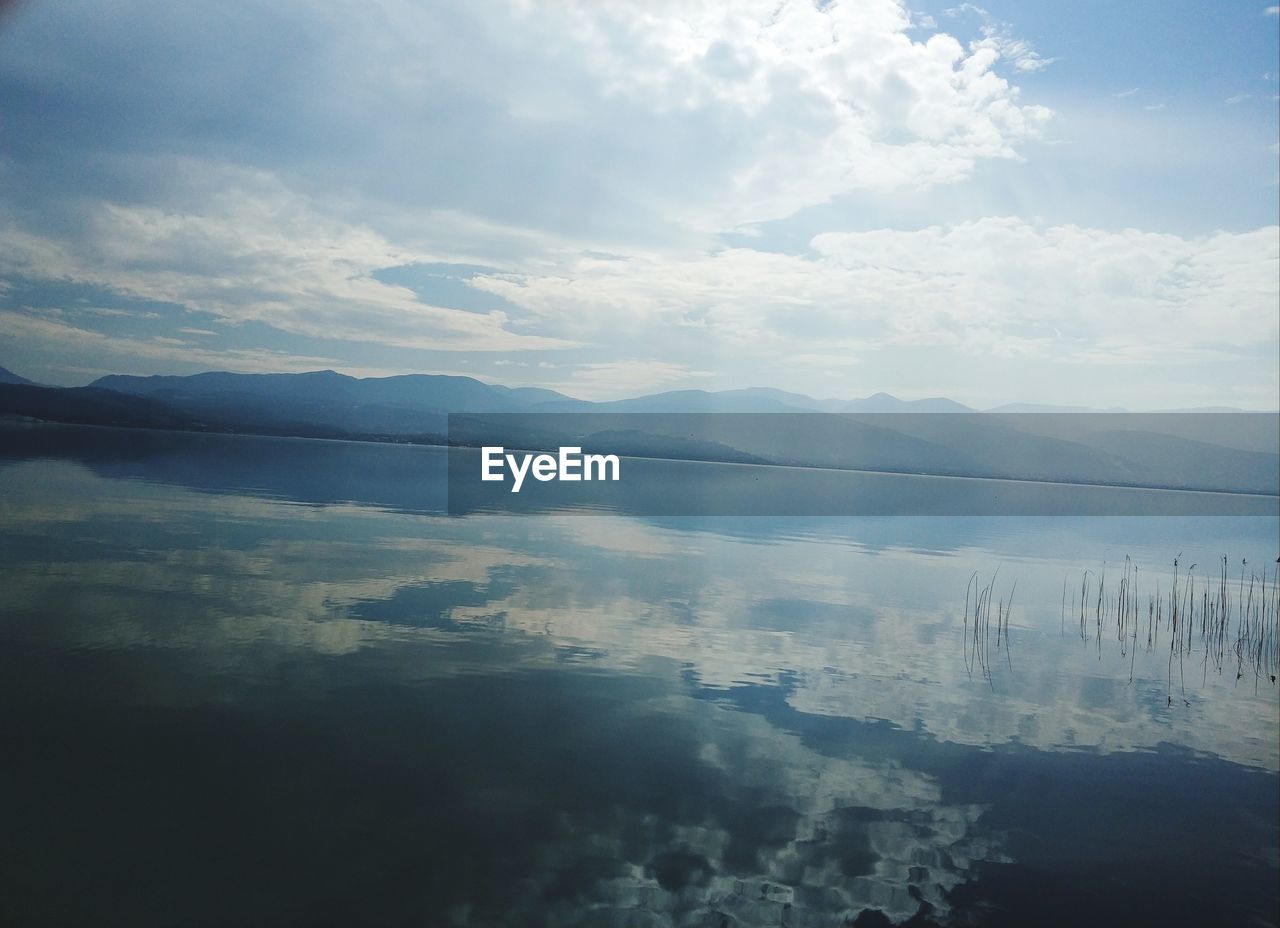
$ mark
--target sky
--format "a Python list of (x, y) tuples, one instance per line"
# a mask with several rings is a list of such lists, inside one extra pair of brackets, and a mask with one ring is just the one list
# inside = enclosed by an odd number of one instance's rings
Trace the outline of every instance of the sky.
[(1243, 0), (1101, 0), (902, 4), (895, 0), (350, 2), (177, 4), (150, 0), (22, 0), (0, 6), (0, 365), (45, 384), (82, 385), (106, 373), (339, 370), (360, 377), (432, 371), (604, 399), (675, 389), (779, 388), (826, 398), (946, 396), (979, 407), (1015, 402), (1155, 409), (1218, 406), (1273, 410), (1280, 402), (1280, 7)]

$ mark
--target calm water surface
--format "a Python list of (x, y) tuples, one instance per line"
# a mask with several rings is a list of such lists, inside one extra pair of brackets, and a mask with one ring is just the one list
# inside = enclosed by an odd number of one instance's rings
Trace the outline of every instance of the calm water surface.
[[(1257, 666), (1205, 662), (1201, 650), (1171, 661), (1166, 628), (1152, 647), (1080, 623), (1073, 601), (1086, 568), (1116, 590), (1126, 555), (1137, 565), (1138, 599), (1170, 587), (1174, 556), (1202, 582), (1227, 556), (1234, 599), (1240, 569), (1272, 576), (1280, 544), (1277, 518), (638, 518), (621, 515), (445, 515), (443, 455), (437, 449), (39, 427), (0, 433), (0, 923), (19, 925), (975, 925), (1276, 925), (1278, 918), (1280, 743), (1277, 688)], [(1013, 596), (1006, 647), (992, 648), (986, 672), (968, 658), (966, 588), (975, 571), (984, 585), (998, 569), (996, 598)]]

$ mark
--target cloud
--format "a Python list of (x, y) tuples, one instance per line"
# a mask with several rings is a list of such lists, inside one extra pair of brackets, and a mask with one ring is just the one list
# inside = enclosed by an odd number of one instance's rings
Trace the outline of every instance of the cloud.
[(1041, 70), (1052, 64), (1055, 59), (1043, 57), (1025, 40), (1014, 37), (1006, 25), (988, 25), (983, 28), (984, 39), (971, 44), (972, 49), (991, 49), (996, 51), (1001, 58), (1010, 62), (1018, 72), (1032, 72)]
[(372, 273), (384, 267), (436, 260), (437, 255), (397, 246), (367, 226), (342, 222), (319, 213), (309, 201), (265, 175), (213, 165), (205, 169), (222, 177), (220, 188), (189, 211), (104, 202), (87, 209), (76, 235), (56, 237), (27, 232), (15, 220), (0, 226), (0, 272), (100, 286), (123, 296), (176, 304), (232, 322), (258, 321), (295, 335), (450, 351), (515, 351), (573, 347), (571, 341), (522, 332), (504, 312), (477, 313), (427, 304), (406, 288), (377, 281)]
[(1275, 17), (1280, 15), (1280, 6), (1269, 6), (1264, 9), (1263, 15)]
[(97, 370), (104, 373), (133, 368), (140, 360), (201, 369), (230, 370), (247, 373), (294, 372), (334, 369), (356, 376), (385, 376), (408, 371), (352, 366), (336, 358), (297, 355), (264, 349), (209, 349), (196, 346), (182, 340), (164, 336), (140, 338), (112, 335), (29, 313), (0, 311), (0, 344), (9, 339), (18, 340), (28, 352), (33, 349), (82, 356), (86, 354), (116, 364)]
[[(798, 2), (752, 3), (728, 11), (718, 3), (648, 4), (641, 18), (630, 5), (571, 4), (574, 22), (563, 23), (610, 104), (638, 108), (645, 123), (656, 113), (668, 130), (695, 116), (700, 126), (721, 126), (692, 157), (719, 167), (687, 204), (659, 194), (667, 209), (695, 227), (718, 229), (782, 217), (854, 190), (928, 186), (966, 178), (979, 160), (1012, 157), (1014, 145), (1036, 136), (1049, 114), (1043, 107), (1020, 105), (1016, 89), (990, 70), (1004, 49), (976, 48), (966, 53), (952, 36), (936, 35), (921, 43), (907, 38), (910, 21), (897, 2), (835, 3), (822, 7)], [(664, 152), (658, 151), (659, 163), (671, 167)]]
[(909, 231), (887, 229), (817, 235), (808, 254), (787, 255), (736, 248), (680, 259), (636, 254), (625, 261), (572, 258), (549, 273), (477, 277), (472, 283), (522, 307), (569, 337), (591, 342), (652, 345), (656, 356), (725, 357), (786, 365), (789, 358), (827, 356), (841, 363), (871, 349), (938, 346), (976, 357), (993, 355), (1086, 361), (1101, 348), (1130, 363), (1154, 364), (1162, 358), (1184, 359), (1189, 348), (1241, 353), (1277, 340), (1279, 233), (1276, 227), (1198, 237), (1035, 224), (1011, 217), (992, 218)]
[(1028, 41), (1015, 37), (1011, 24), (995, 19), (988, 10), (970, 3), (964, 3), (944, 11), (944, 15), (955, 18), (965, 15), (977, 16), (982, 22), (981, 31), (983, 38), (970, 43), (970, 48), (975, 51), (985, 49), (995, 51), (1000, 58), (1008, 62), (1019, 72), (1032, 72), (1041, 70), (1053, 63), (1054, 59), (1042, 57)]
[[(93, 285), (118, 296), (167, 303), (228, 323), (262, 323), (286, 335), (433, 352), (571, 351), (586, 344), (548, 313), (478, 312), (437, 304), (376, 276), (389, 267), (448, 262), (500, 267), (518, 283), (588, 252), (697, 256), (724, 230), (748, 229), (857, 192), (917, 191), (965, 180), (985, 161), (1017, 159), (1019, 146), (1038, 137), (1050, 114), (995, 70), (1002, 62), (1026, 71), (1031, 53), (1001, 34), (968, 48), (944, 32), (913, 40), (911, 17), (897, 0), (813, 4), (807, 1), (591, 3), (426, 6), (393, 0), (375, 9), (341, 1), (320, 12), (291, 1), (265, 8), (233, 4), (215, 21), (181, 6), (129, 0), (112, 11), (74, 0), (67, 6), (29, 6), (0, 35), (0, 112), (16, 142), (0, 159), (12, 196), (0, 212), (0, 275)], [(700, 368), (688, 358), (664, 358), (668, 369), (643, 360), (654, 385)]]
[[(458, 366), (497, 376), (496, 361), (520, 361), (543, 382), (601, 396), (674, 386), (770, 384), (800, 389), (810, 375), (846, 385), (853, 361), (873, 363), (883, 349), (934, 347), (958, 357), (1087, 357), (1102, 344), (1131, 360), (1175, 351), (1171, 335), (1145, 336), (1111, 287), (1126, 283), (1139, 316), (1160, 305), (1188, 315), (1204, 351), (1244, 352), (1269, 337), (1274, 308), (1247, 292), (1247, 267), (1225, 268), (1215, 285), (1259, 315), (1201, 337), (1199, 287), (1212, 281), (1195, 263), (1213, 240), (998, 218), (1005, 213), (1078, 217), (1093, 197), (1047, 194), (1064, 162), (1037, 145), (1052, 114), (1024, 97), (1017, 83), (1052, 61), (981, 7), (964, 3), (929, 21), (895, 0), (792, 0), (424, 4), (228, 4), (215, 19), (188, 5), (129, 0), (111, 6), (70, 0), (18, 7), (0, 34), (0, 113), (9, 143), (0, 159), (7, 195), (0, 211), (0, 275), (55, 290), (82, 283), (123, 299), (169, 305), (148, 336), (214, 342), (180, 326), (264, 336), (274, 349), (296, 344), (296, 357), (350, 353), (364, 364)], [(442, 264), (480, 267), (450, 279), (451, 292), (482, 297), (456, 302), (392, 282), (387, 269)], [(1155, 148), (1162, 166), (1179, 146), (1116, 146), (1108, 126), (1103, 166), (1113, 178)], [(62, 321), (134, 339), (129, 324), (69, 316)], [(1091, 258), (1115, 275), (1106, 285), (1076, 252), (1092, 253), (1094, 237), (1116, 246)], [(1011, 256), (1020, 254), (1050, 275), (1040, 289)], [(1094, 227), (1131, 219), (1136, 206), (1088, 218)], [(873, 264), (853, 267), (839, 243), (856, 242)], [(1232, 215), (1220, 223), (1235, 230), (1271, 223)], [(1168, 282), (1189, 274), (1188, 287), (1149, 287), (1149, 272)], [(148, 343), (148, 352), (196, 350), (197, 345)], [(901, 376), (935, 377), (937, 364)], [(1041, 162), (1004, 169), (1037, 152)], [(936, 389), (956, 393), (965, 375)], [(983, 253), (992, 241), (1011, 257)]]
[(1005, 57), (1018, 72), (1037, 68), (1039, 57), (1001, 32), (968, 49), (946, 33), (913, 41), (909, 16), (896, 0), (814, 4), (808, 0), (712, 2), (431, 5), (390, 2), (373, 11), (341, 1), (318, 15), (310, 4), (285, 2), (265, 10), (235, 5), (216, 23), (187, 8), (133, 0), (109, 12), (91, 3), (29, 8), (0, 40), (7, 62), (0, 76), (22, 172), (34, 187), (113, 189), (119, 202), (149, 202), (175, 188), (180, 195), (201, 182), (173, 175), (172, 158), (199, 150), (207, 158), (280, 175), (295, 189), (347, 200), (367, 215), (407, 209), (455, 211), (509, 226), (536, 226), (559, 233), (636, 236), (713, 231), (785, 216), (853, 191), (911, 189), (963, 180), (984, 160), (1014, 158), (1018, 145), (1038, 136), (1050, 112), (1020, 100), (1018, 89), (992, 70)]
[(987, 10), (971, 3), (966, 2), (954, 7), (945, 9), (943, 14), (949, 17), (956, 17), (965, 14), (973, 14), (983, 18), (988, 18), (990, 14)]

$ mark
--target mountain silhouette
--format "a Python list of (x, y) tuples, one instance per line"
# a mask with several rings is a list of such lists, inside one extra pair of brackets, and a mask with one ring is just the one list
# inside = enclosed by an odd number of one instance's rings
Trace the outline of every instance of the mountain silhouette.
[(585, 401), (542, 388), (512, 388), (462, 376), (418, 374), (360, 379), (332, 371), (256, 374), (211, 372), (187, 376), (108, 375), (81, 389), (38, 386), (0, 367), (0, 416), (30, 420), (159, 429), (427, 443), (494, 444), (530, 448), (582, 443), (628, 455), (957, 476), (1280, 493), (1280, 415), (1156, 414), (978, 412), (945, 398), (904, 401), (883, 392), (860, 400), (824, 400), (764, 387), (725, 391), (681, 390), (606, 402)]

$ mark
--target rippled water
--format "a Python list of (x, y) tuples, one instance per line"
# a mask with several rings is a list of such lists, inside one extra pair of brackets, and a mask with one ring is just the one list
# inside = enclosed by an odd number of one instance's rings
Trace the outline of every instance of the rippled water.
[[(1280, 837), (1278, 689), (1257, 667), (1203, 661), (1199, 649), (1170, 661), (1167, 633), (1150, 647), (1080, 623), (1071, 599), (1085, 569), (1116, 584), (1126, 555), (1138, 565), (1138, 599), (1169, 589), (1173, 568), (1215, 578), (1223, 555), (1235, 574), (1275, 571), (1280, 521), (1274, 518), (639, 518), (623, 515), (445, 515), (442, 452), (424, 448), (58, 428), (0, 432), (0, 922), (25, 925), (580, 925), (1105, 924), (1277, 924)], [(1013, 596), (1006, 647), (993, 648), (986, 672), (967, 658), (966, 587), (976, 571), (984, 585), (997, 570), (997, 597)]]

